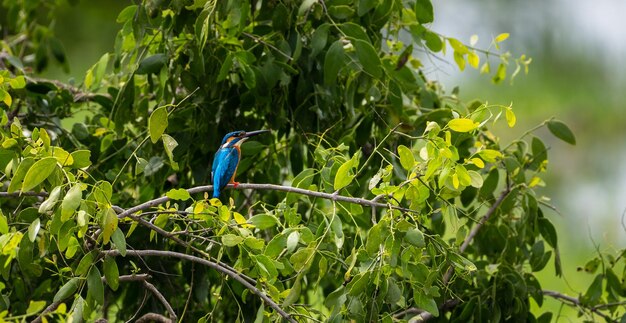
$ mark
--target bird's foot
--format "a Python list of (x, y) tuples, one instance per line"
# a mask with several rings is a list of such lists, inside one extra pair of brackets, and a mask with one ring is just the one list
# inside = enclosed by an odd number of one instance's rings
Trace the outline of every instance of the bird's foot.
[(238, 182), (234, 182), (232, 183), (234, 188), (237, 188), (240, 183)]

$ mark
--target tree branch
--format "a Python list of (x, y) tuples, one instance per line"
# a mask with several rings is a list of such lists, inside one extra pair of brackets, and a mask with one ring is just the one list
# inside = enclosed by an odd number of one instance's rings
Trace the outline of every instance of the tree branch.
[(543, 294), (552, 297), (565, 303), (569, 303), (569, 305), (577, 307), (588, 310), (602, 317), (608, 322), (616, 322), (618, 321), (613, 319), (609, 316), (601, 312), (600, 309), (607, 306), (599, 306), (587, 307), (577, 298), (566, 295), (556, 291), (548, 290), (543, 290)]
[[(352, 203), (372, 207), (377, 207), (389, 209), (395, 209), (407, 212), (411, 212), (415, 213), (417, 211), (389, 204), (379, 203), (375, 201), (362, 198), (357, 198), (335, 194), (308, 190), (294, 187), (271, 184), (261, 184), (243, 183), (236, 186), (229, 184), (226, 188), (235, 189), (271, 190), (304, 195), (326, 199), (334, 201)], [(118, 218), (122, 218), (134, 213), (162, 204), (170, 200), (168, 196), (163, 196), (130, 208), (118, 214)], [(187, 189), (187, 193), (194, 194), (214, 191), (212, 185), (207, 185), (205, 186), (199, 186)]]
[(146, 313), (135, 321), (137, 323), (157, 322), (160, 323), (169, 323), (174, 322), (161, 314), (153, 313)]
[(49, 193), (45, 192), (40, 192), (29, 191), (25, 192), (10, 192), (12, 193), (4, 192), (0, 192), (0, 197), (7, 197), (11, 198), (13, 197), (30, 196), (47, 197)]
[(169, 313), (172, 321), (176, 321), (177, 320), (177, 316), (173, 309), (167, 300), (154, 285), (145, 280), (143, 280), (143, 285), (154, 294), (165, 307)]
[[(234, 279), (259, 297), (269, 306), (282, 316), (283, 318), (292, 323), (296, 323), (296, 321), (268, 296), (250, 283), (238, 275), (238, 273), (228, 269), (214, 262), (197, 257), (177, 252), (156, 250), (128, 250), (126, 254), (127, 255), (138, 257), (145, 256), (170, 257), (191, 261), (211, 268)], [(100, 252), (105, 255), (116, 256), (120, 255), (120, 252), (116, 250), (109, 250)]]
[[(491, 206), (484, 215), (472, 229), (459, 248), (459, 252), (464, 252), (482, 227), (489, 219), (496, 210), (501, 204), (511, 191), (511, 189), (508, 185), (501, 193), (498, 198)], [(447, 285), (454, 271), (453, 267), (450, 267), (444, 276), (442, 281), (444, 285)]]

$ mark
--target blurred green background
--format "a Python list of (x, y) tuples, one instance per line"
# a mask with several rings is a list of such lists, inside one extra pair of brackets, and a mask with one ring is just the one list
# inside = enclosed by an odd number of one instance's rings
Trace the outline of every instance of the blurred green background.
[[(555, 0), (547, 1), (449, 0), (433, 2), (435, 9), (434, 31), (469, 43), (470, 35), (480, 36), (476, 47), (486, 48), (497, 34), (507, 32), (512, 35), (502, 46), (516, 55), (525, 54), (533, 58), (529, 75), (520, 74), (512, 84), (508, 81), (499, 85), (492, 84), (489, 77), (471, 69), (460, 72), (449, 56), (443, 60), (422, 58), (427, 76), (440, 81), (449, 90), (458, 85), (462, 100), (480, 99), (490, 103), (507, 105), (512, 102), (518, 122), (515, 128), (498, 127), (496, 133), (506, 141), (517, 138), (528, 129), (553, 116), (567, 123), (577, 135), (577, 146), (571, 146), (553, 137), (544, 129), (536, 132), (549, 146), (548, 176), (543, 179), (548, 185), (539, 192), (550, 197), (559, 212), (547, 211), (547, 215), (558, 228), (565, 279), (555, 279), (553, 266), (549, 264), (542, 276), (542, 286), (576, 296), (585, 291), (593, 276), (576, 270), (595, 255), (597, 250), (612, 251), (626, 245), (626, 231), (622, 224), (622, 214), (626, 208), (626, 163), (622, 162), (626, 154), (626, 27), (622, 20), (626, 2), (618, 0), (581, 1)], [(54, 67), (46, 71), (46, 77), (81, 83), (86, 70), (108, 51), (112, 51), (116, 33), (121, 26), (115, 23), (118, 12), (130, 3), (123, 1), (82, 1), (77, 6), (61, 6), (55, 26), (56, 34), (66, 46), (71, 73), (66, 74), (59, 68)], [(550, 300), (551, 309), (556, 309), (560, 303)]]

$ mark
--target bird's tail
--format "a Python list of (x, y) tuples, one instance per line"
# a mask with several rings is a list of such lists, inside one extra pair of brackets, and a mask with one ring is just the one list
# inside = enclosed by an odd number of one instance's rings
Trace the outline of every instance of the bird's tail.
[(215, 188), (213, 192), (213, 198), (217, 198), (219, 199), (221, 191), (220, 193), (220, 190), (217, 188)]

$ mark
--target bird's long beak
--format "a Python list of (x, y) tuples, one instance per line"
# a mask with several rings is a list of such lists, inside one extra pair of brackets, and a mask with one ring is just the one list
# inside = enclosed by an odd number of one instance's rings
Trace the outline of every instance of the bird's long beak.
[(258, 131), (253, 131), (247, 132), (242, 136), (246, 138), (247, 138), (261, 134), (270, 132), (270, 130), (256, 130)]

